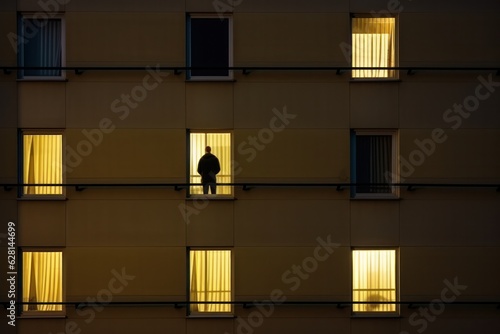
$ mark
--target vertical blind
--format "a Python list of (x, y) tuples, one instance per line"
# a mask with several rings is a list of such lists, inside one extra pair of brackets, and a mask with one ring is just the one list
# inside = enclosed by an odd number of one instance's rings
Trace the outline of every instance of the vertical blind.
[[(62, 302), (62, 252), (23, 252), (23, 302)], [(23, 311), (62, 311), (62, 305), (23, 305)]]
[[(395, 18), (352, 18), (352, 67), (393, 67), (397, 64), (395, 60), (396, 56), (395, 45), (396, 41), (395, 34)], [(355, 70), (351, 73), (354, 78), (374, 78), (395, 77), (395, 70), (375, 69), (373, 70)]]
[(391, 193), (391, 186), (381, 185), (376, 186), (366, 185), (376, 183), (380, 184), (384, 183), (388, 183), (392, 180), (387, 179), (387, 175), (391, 175), (392, 171), (392, 135), (358, 135), (356, 138), (356, 183), (363, 184), (356, 187), (356, 193)]
[[(190, 250), (190, 300), (201, 302), (222, 302), (231, 301), (231, 250)], [(231, 304), (208, 304), (192, 304), (190, 308), (191, 312), (231, 312)]]
[[(62, 135), (23, 135), (23, 183), (28, 184), (62, 184)], [(53, 195), (62, 194), (62, 186), (24, 186), (24, 194), (49, 194)]]
[[(205, 153), (205, 147), (210, 146), (212, 150), (211, 152), (219, 159), (221, 170), (217, 176), (217, 183), (232, 183), (231, 168), (231, 133), (190, 133), (190, 183), (201, 183), (201, 177), (197, 172), (197, 168), (199, 160)], [(232, 186), (217, 186), (217, 194), (232, 195)], [(190, 194), (203, 194), (202, 186), (190, 186)]]
[[(34, 19), (24, 18), (23, 23), (23, 36), (26, 42), (23, 46), (24, 66), (29, 67), (60, 67), (62, 64), (62, 23), (61, 19)], [(61, 71), (52, 69), (31, 69), (23, 71), (25, 76), (61, 76)]]
[[(367, 301), (371, 302), (382, 301), (387, 302), (396, 301), (396, 250), (353, 250), (353, 301), (358, 302), (362, 302)], [(353, 312), (396, 312), (396, 304), (353, 304)]]

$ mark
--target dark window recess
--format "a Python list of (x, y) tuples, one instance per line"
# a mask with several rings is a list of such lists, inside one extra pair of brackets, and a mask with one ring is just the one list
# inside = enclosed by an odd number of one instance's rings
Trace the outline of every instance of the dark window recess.
[(222, 69), (200, 69), (191, 71), (191, 76), (228, 76), (230, 71), (226, 68), (229, 66), (229, 19), (209, 18), (196, 18), (191, 20), (191, 61), (190, 63), (191, 67), (199, 67), (224, 68)]
[(357, 193), (391, 193), (390, 187), (385, 185), (371, 186), (366, 184), (380, 183), (388, 183), (387, 175), (392, 174), (392, 136), (388, 135), (364, 135), (360, 136), (356, 136), (356, 183), (365, 185), (359, 185), (355, 188)]
[[(32, 19), (23, 18), (23, 42), (21, 51), (23, 56), (23, 66), (28, 67), (60, 67), (62, 63), (62, 56), (61, 19), (47, 19), (41, 24)], [(28, 69), (24, 71), (24, 76), (61, 76), (61, 71), (53, 69)]]

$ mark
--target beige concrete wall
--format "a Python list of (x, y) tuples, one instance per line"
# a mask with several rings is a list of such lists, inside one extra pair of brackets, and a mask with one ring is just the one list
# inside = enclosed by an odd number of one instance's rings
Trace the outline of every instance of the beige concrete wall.
[[(0, 41), (0, 58), (3, 66), (15, 66), (17, 61), (17, 46), (16, 44), (18, 40), (17, 37), (17, 18), (14, 10), (10, 9), (12, 11), (7, 11), (6, 8), (1, 8), (4, 6), (8, 7), (8, 1), (2, 3), (0, 9), (0, 34), (5, 37)], [(2, 81), (6, 78), (3, 73), (0, 77)]]
[[(244, 65), (265, 66), (298, 66), (303, 65), (314, 66), (344, 64), (345, 59), (338, 44), (343, 41), (349, 41), (349, 18), (346, 14), (322, 13), (264, 13), (260, 14), (248, 13), (234, 14), (234, 51), (235, 64), (240, 66)], [(339, 42), (332, 43), (332, 39)]]
[[(462, 300), (483, 300), (489, 296), (499, 296), (500, 290), (495, 283), (497, 280), (498, 270), (494, 264), (499, 262), (499, 247), (401, 247), (401, 275), (400, 279), (401, 298), (412, 299), (411, 297), (437, 297), (446, 286), (444, 282), (445, 278), (453, 283), (455, 276), (460, 285), (467, 285), (466, 289), (460, 290), (460, 296)], [(418, 284), (414, 284), (416, 277), (425, 277), (425, 279), (419, 279)]]
[[(443, 128), (446, 139), (408, 175), (402, 175), (407, 182), (496, 182), (500, 181), (498, 87), (480, 88), (480, 94), (491, 93), (468, 118), (447, 120), (442, 117), (456, 103), (466, 103), (485, 79), (497, 83), (500, 79), (486, 72), (458, 73), (421, 71), (412, 76), (402, 73), (398, 82), (350, 82), (350, 73), (320, 72), (235, 72), (235, 82), (185, 82), (185, 74), (148, 71), (87, 71), (80, 76), (68, 70), (66, 82), (16, 82), (16, 73), (0, 75), (0, 138), (2, 154), (0, 181), (17, 182), (17, 128), (63, 128), (68, 146), (66, 182), (97, 182), (186, 182), (186, 130), (232, 130), (236, 182), (350, 182), (350, 128), (399, 129), (400, 156), (407, 160), (420, 148), (414, 141), (431, 138), (435, 128)], [(402, 189), (400, 201), (349, 200), (349, 190), (321, 189), (257, 188), (247, 192), (236, 186), (234, 201), (186, 201), (184, 192), (166, 188), (89, 188), (80, 192), (68, 186), (65, 201), (16, 201), (16, 191), (0, 191), (0, 218), (19, 221), (20, 246), (64, 246), (64, 279), (66, 300), (86, 300), (109, 288), (114, 269), (135, 276), (113, 301), (185, 300), (188, 281), (186, 247), (232, 247), (234, 258), (234, 296), (236, 300), (267, 299), (278, 288), (288, 300), (351, 300), (351, 247), (393, 247), (399, 250), (400, 300), (438, 298), (448, 279), (468, 285), (459, 300), (498, 299), (499, 226), (498, 193), (493, 190), (419, 188), (412, 192)], [(216, 13), (213, 0), (160, 1), (72, 0), (58, 10), (65, 11), (67, 66), (90, 65), (181, 66), (185, 64), (185, 13)], [(225, 8), (234, 13), (234, 66), (348, 66), (340, 45), (350, 42), (350, 13), (368, 13), (389, 9), (386, 0), (332, 1), (246, 1)], [(499, 4), (489, 1), (455, 1), (453, 5), (428, 0), (401, 2), (403, 10), (399, 16), (399, 63), (403, 66), (497, 66), (500, 50), (497, 40)], [(19, 319), (18, 333), (61, 332), (69, 322), (91, 333), (135, 333), (145, 329), (153, 333), (240, 333), (240, 320), (247, 320), (258, 308), (235, 307), (236, 319), (185, 319), (186, 309), (169, 307), (107, 307), (88, 324), (88, 313), (79, 313), (70, 305), (67, 319)], [(254, 333), (297, 333), (333, 330), (337, 333), (398, 333), (417, 329), (408, 322), (414, 310), (403, 306), (400, 319), (352, 319), (350, 306), (275, 306), (272, 316), (264, 320)], [(497, 314), (481, 305), (473, 308), (454, 305), (432, 323), (426, 333), (493, 331), (500, 327)], [(0, 34), (16, 31), (16, 11), (38, 11), (38, 1), (0, 1)], [(294, 266), (311, 265), (319, 239), (329, 237), (340, 246), (303, 279), (292, 272)], [(7, 39), (0, 40), (0, 65), (16, 65), (16, 55)], [(281, 132), (279, 115), (285, 108), (290, 117)], [(250, 143), (252, 137), (259, 139), (259, 149)], [(121, 99), (130, 94), (132, 107)]]
[(66, 201), (51, 201), (47, 202), (39, 201), (23, 201), (18, 204), (18, 218), (20, 223), (18, 229), (18, 240), (19, 246), (26, 247), (40, 246), (47, 247), (55, 246), (66, 247)]
[(66, 85), (62, 82), (46, 83), (48, 82), (20, 82), (18, 85), (18, 105), (19, 119), (18, 124), (20, 128), (56, 128), (61, 129), (66, 127)]
[[(326, 238), (329, 234), (334, 242), (344, 245), (349, 244), (349, 205), (348, 201), (328, 200), (256, 200), (239, 201), (235, 202), (235, 214), (234, 218), (235, 232), (235, 246), (244, 247), (288, 246), (292, 247), (301, 246), (314, 246), (318, 243), (316, 239), (320, 237)], [(308, 221), (308, 229), (304, 228), (304, 221)]]
[[(329, 128), (345, 128), (349, 126), (349, 86), (345, 83), (318, 83), (310, 82), (306, 83), (294, 82), (290, 83), (284, 82), (249, 82), (248, 77), (235, 84), (234, 95), (234, 127), (239, 129), (250, 128), (268, 128), (274, 125), (279, 128), (310, 128), (314, 129)], [(285, 124), (279, 119), (275, 120), (278, 114), (282, 114), (286, 107), (286, 113), (294, 116)], [(256, 72), (254, 76), (260, 76)]]
[(113, 246), (117, 247), (180, 246), (185, 246), (185, 228), (183, 218), (179, 210), (180, 201), (156, 200), (76, 200), (68, 201), (67, 210), (67, 247), (98, 247)]
[(193, 201), (186, 201), (182, 215), (179, 209), (175, 217), (182, 218), (187, 234), (187, 246), (201, 247), (218, 246), (231, 247), (235, 245), (234, 238), (234, 204), (230, 201), (211, 201), (200, 199), (199, 200), (193, 199)]
[[(237, 300), (269, 299), (275, 289), (281, 290), (288, 300), (341, 300), (350, 298), (350, 288), (351, 284), (349, 275), (339, 275), (339, 273), (348, 273), (350, 269), (350, 248), (342, 245), (337, 248), (332, 248), (332, 253), (328, 254), (324, 248), (319, 254), (323, 261), (319, 261), (314, 258), (316, 247), (239, 247), (235, 249), (235, 272), (234, 277), (236, 290), (234, 295)], [(293, 269), (293, 265), (302, 267), (299, 273)], [(320, 236), (326, 241), (328, 236)], [(333, 235), (330, 242), (335, 242)], [(309, 272), (304, 269), (304, 265)]]
[[(67, 84), (67, 128), (99, 128), (102, 119), (110, 119), (116, 128), (144, 128), (148, 129), (159, 128), (185, 128), (185, 89), (184, 84), (165, 82), (163, 78), (155, 79), (150, 73), (141, 71), (132, 79), (125, 82), (115, 80), (103, 82), (71, 82)], [(82, 75), (81, 80), (86, 80), (86, 73)], [(148, 88), (144, 87), (144, 79)]]
[[(120, 293), (116, 293), (117, 299), (134, 301), (153, 298), (169, 298), (173, 300), (184, 299), (186, 289), (185, 285), (186, 251), (184, 247), (67, 247), (64, 252), (66, 268), (66, 298), (74, 300), (84, 300), (89, 296), (96, 296), (102, 289), (106, 289), (111, 279), (115, 277), (113, 270), (120, 274), (124, 273), (128, 276), (135, 277), (126, 280)], [(115, 287), (119, 284), (113, 283)]]
[[(403, 65), (417, 65), (432, 64), (436, 66), (447, 64), (448, 66), (459, 65), (467, 66), (479, 62), (484, 66), (489, 63), (493, 65), (500, 55), (500, 51), (494, 42), (494, 37), (491, 32), (499, 29), (500, 22), (494, 19), (499, 8), (490, 12), (475, 13), (468, 10), (464, 12), (445, 15), (441, 13), (401, 13), (400, 28), (400, 60)], [(471, 7), (477, 7), (469, 3)], [(420, 26), (416, 30), (414, 26)]]
[[(67, 179), (131, 179), (148, 180), (157, 180), (161, 178), (172, 178), (176, 177), (183, 178), (185, 174), (185, 131), (179, 130), (164, 131), (153, 129), (113, 129), (114, 124), (110, 119), (103, 128), (109, 133), (105, 133), (97, 129), (72, 129), (66, 131), (67, 144), (72, 150), (67, 150), (66, 157), (71, 156), (67, 163), (71, 169), (67, 175)], [(94, 138), (92, 143), (88, 137)]]
[[(474, 181), (479, 182), (495, 179), (499, 177), (498, 173), (500, 162), (498, 155), (492, 153), (499, 144), (500, 137), (497, 129), (444, 130), (437, 135), (433, 135), (434, 129), (416, 130), (405, 129), (400, 131), (400, 156), (409, 163), (401, 163), (401, 173), (406, 179), (451, 180), (460, 180), (465, 183)], [(411, 169), (408, 165), (413, 165), (414, 173), (409, 173)]]
[[(241, 130), (235, 131), (235, 159), (241, 168), (238, 178), (265, 179), (273, 178), (278, 179), (290, 178), (298, 180), (331, 179), (347, 179), (349, 174), (349, 130), (334, 130), (288, 129), (275, 133), (269, 128), (261, 129)], [(325, 147), (331, 147), (335, 149), (325, 151)]]
[(140, 13), (80, 12), (68, 12), (66, 16), (67, 42), (67, 64), (100, 64), (107, 63), (111, 65), (132, 65), (136, 63), (140, 66), (146, 64), (154, 65), (161, 63), (180, 65), (184, 62), (184, 15), (180, 13), (164, 13), (144, 12)]

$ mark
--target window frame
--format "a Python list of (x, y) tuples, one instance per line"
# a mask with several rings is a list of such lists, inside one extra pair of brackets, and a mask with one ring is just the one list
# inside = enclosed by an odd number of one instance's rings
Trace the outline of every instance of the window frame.
[[(234, 183), (233, 157), (234, 155), (234, 136), (232, 130), (201, 130), (187, 129), (187, 143), (186, 148), (187, 152), (186, 173), (186, 183), (191, 184), (191, 165), (192, 161), (191, 142), (191, 134), (230, 134), (230, 154), (229, 161), (230, 183)], [(213, 194), (191, 194), (191, 187), (203, 187), (201, 186), (190, 186), (186, 187), (186, 197), (196, 199), (215, 199), (219, 200), (230, 199), (234, 199), (235, 193), (234, 186), (222, 186), (217, 183), (217, 187), (229, 187), (230, 191), (230, 194), (223, 194), (219, 193)], [(215, 154), (218, 158), (221, 162), (221, 157)]]
[[(24, 281), (24, 260), (23, 262), (24, 253), (29, 252), (35, 253), (50, 252), (54, 252), (61, 253), (61, 265), (62, 267), (60, 275), (61, 283), (61, 302), (64, 303), (66, 299), (65, 268), (66, 268), (64, 248), (50, 247), (19, 247), (18, 250), (19, 257), (18, 262), (20, 269), (21, 275), (19, 275), (19, 289), (18, 300), (23, 301), (24, 293), (23, 289)], [(66, 318), (66, 305), (61, 303), (62, 310), (58, 311), (50, 311), (32, 310), (24, 311), (23, 306), (19, 305), (18, 309), (18, 313), (21, 318)]]
[[(398, 159), (399, 161), (399, 133), (397, 130), (385, 129), (351, 129), (350, 151), (351, 171), (351, 183), (357, 183), (357, 174), (356, 170), (357, 164), (356, 155), (357, 151), (356, 142), (356, 136), (366, 136), (389, 135), (392, 137), (391, 146), (391, 175), (393, 178), (390, 183), (399, 183), (400, 177)], [(400, 190), (398, 186), (390, 186), (391, 192), (389, 193), (358, 193), (356, 184), (351, 187), (351, 199), (398, 199), (400, 195)]]
[[(186, 288), (187, 286), (186, 296), (188, 301), (191, 301), (191, 251), (230, 251), (230, 266), (231, 264), (230, 272), (231, 286), (230, 297), (231, 295), (230, 302), (234, 301), (235, 292), (234, 291), (234, 285), (235, 281), (234, 276), (235, 271), (234, 268), (234, 252), (232, 247), (187, 247), (187, 264), (186, 268), (187, 276), (187, 281)], [(235, 313), (235, 309), (234, 304), (230, 304), (230, 312), (209, 312), (191, 311), (191, 305), (189, 304), (186, 308), (186, 315), (191, 318), (233, 318)]]
[[(24, 19), (36, 19), (40, 16), (39, 13), (32, 13), (28, 12), (26, 13), (20, 13), (18, 17), (18, 36), (21, 41), (18, 46), (18, 63), (20, 67), (25, 67), (24, 48)], [(51, 13), (47, 19), (48, 20), (56, 19), (61, 21), (61, 67), (66, 67), (66, 37), (65, 18), (64, 13)], [(66, 80), (66, 71), (61, 69), (61, 75), (57, 76), (24, 76), (24, 70), (19, 70), (18, 75), (18, 81), (62, 81)]]
[[(353, 42), (353, 19), (358, 18), (394, 18), (395, 20), (394, 35), (394, 49), (395, 47), (394, 56), (394, 67), (399, 67), (399, 15), (389, 14), (385, 15), (383, 14), (377, 15), (379, 14), (357, 13), (351, 13), (350, 18), (350, 26), (351, 48), (351, 66), (353, 66), (354, 60), (354, 51), (355, 53)], [(378, 82), (383, 81), (399, 81), (399, 70), (391, 70), (395, 73), (391, 76), (389, 75), (386, 77), (357, 77), (353, 76), (354, 70), (351, 71), (350, 80), (353, 82), (357, 82), (374, 81)]]
[(61, 166), (62, 190), (61, 194), (24, 194), (24, 186), (18, 187), (18, 198), (25, 200), (66, 200), (66, 187), (63, 185), (66, 183), (65, 162), (66, 156), (65, 151), (66, 143), (66, 139), (64, 131), (59, 129), (20, 129), (18, 143), (20, 153), (18, 159), (18, 180), (19, 184), (24, 184), (24, 135), (62, 135), (61, 150)]
[[(219, 20), (228, 19), (228, 62), (227, 67), (233, 67), (234, 55), (233, 32), (233, 18), (232, 14), (218, 14), (216, 13), (212, 14), (204, 13), (206, 14), (196, 13), (187, 13), (186, 18), (186, 64), (188, 68), (192, 66), (191, 56), (192, 55), (191, 20), (194, 19), (215, 19)], [(228, 76), (206, 76), (192, 75), (190, 70), (186, 70), (186, 81), (234, 81), (234, 70), (228, 70)]]
[[(390, 317), (400, 317), (400, 304), (396, 303), (400, 301), (400, 252), (398, 247), (353, 247), (351, 250), (351, 299), (354, 303), (354, 251), (395, 251), (395, 262), (394, 264), (395, 268), (393, 268), (395, 277), (395, 304), (394, 302), (395, 311), (381, 311), (377, 312), (363, 311), (354, 311), (355, 304), (352, 304), (351, 311), (351, 316), (354, 317), (366, 318), (371, 317), (385, 318)], [(362, 303), (357, 305), (363, 305)]]

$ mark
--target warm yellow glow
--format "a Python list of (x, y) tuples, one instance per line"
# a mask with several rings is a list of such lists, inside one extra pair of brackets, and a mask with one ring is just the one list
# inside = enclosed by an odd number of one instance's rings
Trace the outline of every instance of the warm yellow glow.
[[(190, 133), (190, 183), (201, 183), (201, 177), (197, 172), (197, 168), (199, 160), (205, 153), (205, 147), (210, 146), (212, 150), (211, 153), (215, 155), (219, 159), (221, 170), (217, 176), (217, 183), (232, 183), (231, 150), (231, 133)], [(221, 186), (217, 185), (217, 194), (226, 195), (232, 195), (232, 186)], [(190, 189), (190, 194), (203, 194), (202, 186), (192, 186)]]
[[(396, 250), (353, 250), (353, 301), (359, 302), (366, 301), (374, 302), (375, 301), (396, 301)], [(396, 304), (353, 304), (353, 312), (396, 312)]]
[[(62, 174), (62, 135), (23, 135), (23, 183), (28, 184), (62, 184), (63, 177)], [(24, 186), (24, 194), (29, 194), (58, 195), (62, 194), (62, 187), (58, 186)]]
[[(213, 302), (222, 302), (231, 301), (231, 250), (192, 250), (190, 253), (190, 301)], [(192, 312), (231, 312), (232, 309), (231, 304), (192, 304), (190, 308)]]
[[(352, 41), (352, 67), (392, 67), (396, 66), (395, 57), (395, 18), (353, 18)], [(395, 76), (395, 71), (382, 69), (380, 70), (355, 70), (351, 73), (354, 78), (386, 78)]]
[[(62, 252), (23, 252), (23, 302), (62, 302)], [(23, 311), (62, 311), (62, 305), (23, 305)]]

